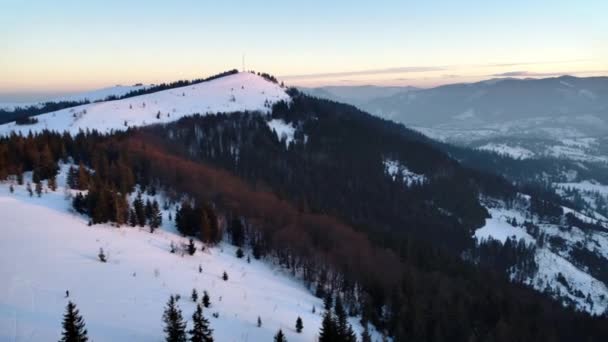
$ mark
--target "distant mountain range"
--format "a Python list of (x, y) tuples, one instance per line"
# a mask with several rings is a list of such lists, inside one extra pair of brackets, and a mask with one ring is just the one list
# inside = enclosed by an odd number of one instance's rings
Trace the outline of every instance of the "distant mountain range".
[[(375, 115), (411, 126), (447, 130), (486, 130), (484, 137), (488, 135), (508, 135), (516, 132), (520, 135), (533, 135), (541, 128), (540, 135), (555, 133), (561, 137), (565, 134), (571, 137), (603, 134), (608, 132), (608, 77), (598, 77), (580, 78), (569, 76), (540, 79), (521, 79), (509, 78), (493, 79), (476, 83), (447, 85), (428, 89), (365, 86), (361, 87), (327, 87), (307, 89), (302, 90), (311, 95), (348, 103), (356, 106)], [(551, 127), (554, 132), (547, 132)]]

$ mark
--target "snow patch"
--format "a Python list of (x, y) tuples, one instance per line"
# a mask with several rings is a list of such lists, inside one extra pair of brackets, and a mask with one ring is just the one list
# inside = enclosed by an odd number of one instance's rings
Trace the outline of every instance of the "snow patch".
[(286, 145), (289, 146), (294, 139), (294, 134), (296, 129), (291, 123), (287, 123), (282, 119), (273, 119), (269, 121), (268, 120), (267, 124), (271, 131), (274, 131), (277, 136), (280, 140), (285, 140)]
[(417, 183), (423, 183), (427, 181), (427, 178), (423, 175), (414, 173), (407, 168), (398, 161), (394, 160), (385, 160), (384, 165), (387, 173), (394, 179), (399, 176), (400, 176), (406, 185), (410, 186)]

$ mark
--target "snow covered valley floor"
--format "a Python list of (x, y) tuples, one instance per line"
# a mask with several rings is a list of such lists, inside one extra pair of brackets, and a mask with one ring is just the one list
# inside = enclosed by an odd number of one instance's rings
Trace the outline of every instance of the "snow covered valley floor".
[[(0, 183), (0, 305), (0, 341), (56, 341), (60, 338), (62, 316), (69, 299), (75, 303), (83, 316), (91, 341), (164, 341), (162, 316), (165, 305), (170, 295), (178, 293), (181, 297), (178, 303), (185, 319), (190, 320), (196, 304), (189, 299), (194, 287), (201, 296), (206, 289), (211, 299), (211, 306), (203, 312), (209, 320), (216, 341), (271, 341), (277, 330), (282, 329), (289, 341), (315, 341), (321, 324), (323, 303), (309, 292), (307, 288), (282, 270), (264, 261), (236, 257), (234, 247), (225, 243), (202, 252), (200, 246), (194, 256), (169, 253), (171, 241), (179, 244), (187, 241), (172, 231), (173, 224), (164, 212), (163, 227), (150, 234), (147, 228), (115, 227), (108, 225), (87, 225), (87, 219), (72, 212), (63, 187), (38, 196), (29, 196), (25, 186), (14, 185), (14, 194), (9, 191), (9, 183)], [(300, 315), (305, 327), (299, 335), (295, 330), (295, 322)], [(101, 247), (109, 257), (107, 263), (100, 262), (97, 256)], [(362, 331), (357, 319), (351, 317), (350, 322), (357, 333)], [(221, 278), (224, 271), (230, 276), (226, 282)], [(257, 328), (258, 315), (263, 325)], [(63, 186), (65, 179), (60, 177), (59, 184)], [(71, 294), (65, 299), (66, 289)]]

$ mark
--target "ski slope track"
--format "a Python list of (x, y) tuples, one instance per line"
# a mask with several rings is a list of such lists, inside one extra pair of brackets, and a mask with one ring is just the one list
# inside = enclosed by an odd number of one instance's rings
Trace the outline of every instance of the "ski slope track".
[[(190, 296), (194, 288), (198, 291), (200, 303), (203, 291), (208, 291), (212, 307), (203, 309), (216, 341), (272, 341), (274, 334), (281, 328), (290, 342), (316, 341), (322, 320), (323, 302), (291, 275), (268, 260), (237, 259), (235, 246), (224, 243), (201, 251), (201, 243), (197, 242), (198, 251), (193, 256), (169, 253), (171, 242), (181, 246), (188, 240), (178, 235), (168, 215), (174, 208), (163, 210), (163, 227), (150, 234), (149, 228), (114, 227), (109, 225), (87, 225), (88, 218), (73, 213), (64, 185), (67, 168), (64, 164), (58, 179), (59, 188), (54, 192), (46, 189), (41, 197), (29, 196), (25, 185), (14, 185), (14, 193), (9, 192), (9, 182), (0, 182), (0, 218), (2, 216), (0, 249), (0, 341), (56, 341), (60, 339), (62, 318), (68, 299), (76, 304), (85, 321), (91, 341), (164, 341), (162, 314), (169, 295), (178, 294), (182, 297), (178, 302), (190, 330), (192, 326), (191, 317), (196, 307)], [(305, 324), (302, 333), (295, 332), (295, 322), (299, 315)], [(348, 319), (358, 334), (362, 331), (358, 318)], [(107, 263), (100, 262), (97, 255), (101, 247), (108, 257)], [(221, 279), (224, 271), (229, 275), (228, 282)], [(30, 172), (25, 174), (25, 181), (32, 181)], [(380, 340), (380, 335), (373, 330), (374, 340)], [(258, 315), (263, 325), (257, 328)], [(70, 293), (69, 298), (64, 297), (67, 289)]]
[(236, 74), (188, 86), (166, 90), (120, 100), (93, 103), (65, 109), (36, 116), (39, 122), (29, 125), (17, 125), (13, 122), (0, 126), (0, 135), (6, 135), (12, 132), (24, 134), (39, 132), (45, 129), (53, 131), (75, 134), (82, 130), (94, 129), (102, 133), (125, 130), (130, 127), (134, 127), (171, 122), (188, 115), (243, 111), (253, 111), (268, 112), (272, 104), (290, 98), (280, 86), (252, 73), (242, 72)]

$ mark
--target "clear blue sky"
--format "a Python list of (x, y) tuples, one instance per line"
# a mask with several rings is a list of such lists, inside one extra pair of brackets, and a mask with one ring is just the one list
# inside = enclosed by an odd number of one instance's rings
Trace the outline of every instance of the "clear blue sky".
[(492, 77), (496, 75), (539, 76), (567, 73), (584, 76), (608, 74), (608, 0), (501, 1), (464, 0), (456, 1), (286, 1), (176, 0), (172, 1), (58, 0), (0, 0), (0, 92), (45, 91), (64, 91), (138, 82), (155, 82), (202, 76), (241, 66), (241, 55), (246, 53), (246, 67), (275, 74), (291, 84), (409, 84), (422, 86)]

